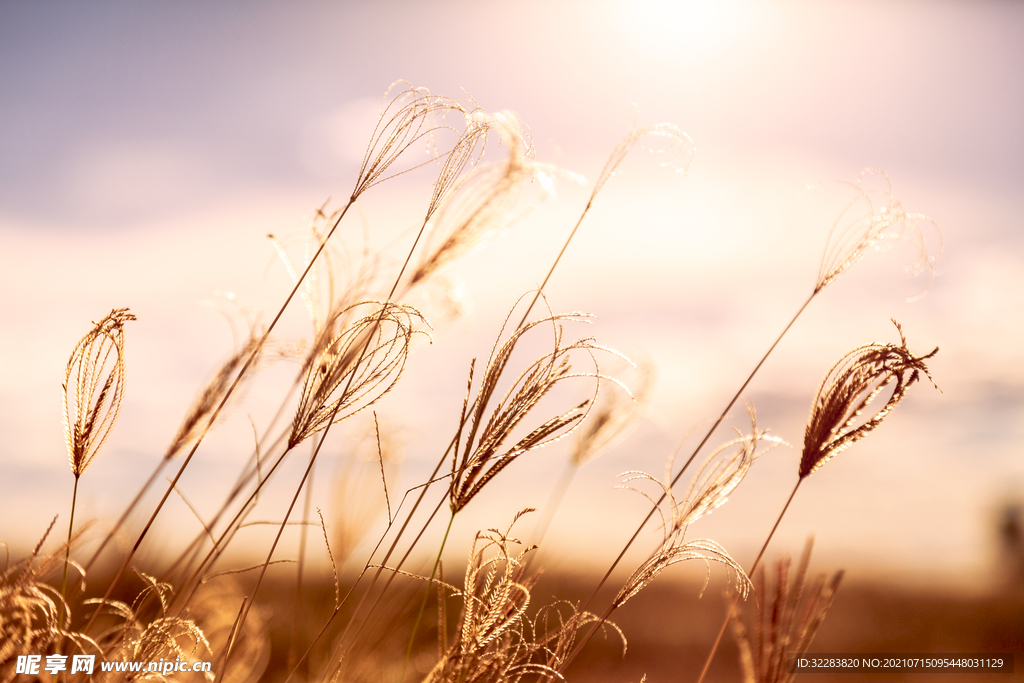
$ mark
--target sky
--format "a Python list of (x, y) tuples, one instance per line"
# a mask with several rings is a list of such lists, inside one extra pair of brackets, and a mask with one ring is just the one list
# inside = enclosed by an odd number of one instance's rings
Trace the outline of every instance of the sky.
[[(72, 483), (61, 426), (60, 389), (68, 354), (90, 325), (112, 308), (127, 306), (140, 318), (127, 329), (128, 388), (117, 427), (79, 487), (80, 519), (110, 520), (155, 465), (202, 382), (229, 353), (247, 314), (267, 322), (286, 295), (290, 280), (266, 234), (276, 234), (295, 257), (316, 207), (348, 197), (382, 97), (396, 80), (519, 117), (531, 130), (538, 161), (558, 168), (555, 194), (445, 273), (463, 313), (449, 317), (435, 295), (417, 300), (433, 323), (433, 343), (417, 345), (401, 385), (375, 408), (398, 446), (392, 494), (421, 480), (454, 431), (471, 358), (485, 358), (510, 307), (545, 276), (611, 150), (633, 126), (672, 121), (694, 141), (687, 173), (659, 166), (660, 158), (637, 149), (603, 190), (545, 291), (552, 310), (594, 313), (593, 324), (579, 333), (655, 365), (658, 375), (647, 412), (632, 436), (580, 471), (548, 534), (549, 544), (573, 551), (547, 560), (556, 568), (606, 565), (645, 513), (643, 498), (613, 488), (624, 470), (660, 474), (679, 440), (711, 422), (810, 292), (833, 220), (864, 169), (882, 169), (903, 209), (917, 215), (934, 268), (914, 278), (904, 272), (918, 254), (906, 243), (869, 255), (811, 303), (743, 395), (757, 408), (758, 425), (789, 443), (759, 459), (730, 503), (693, 527), (691, 537), (713, 537), (748, 566), (793, 486), (810, 401), (827, 369), (853, 346), (899, 340), (890, 318), (900, 321), (915, 354), (941, 348), (929, 365), (940, 393), (922, 381), (879, 429), (810, 478), (788, 512), (772, 548), (795, 553), (811, 533), (823, 567), (846, 567), (856, 576), (985, 591), (997, 582), (994, 520), (1001, 505), (1024, 497), (1024, 465), (1016, 436), (1024, 413), (1022, 364), (1024, 116), (1024, 6), (1010, 2), (649, 2), (471, 3), (9, 3), (0, 7), (0, 317), (0, 537), (20, 549), (35, 543), (56, 513), (66, 524)], [(200, 450), (180, 488), (201, 516), (209, 517), (252, 446), (252, 423), (264, 424), (277, 408), (297, 365), (282, 361), (267, 370)], [(342, 225), (338, 249), (379, 251), (385, 268), (400, 264), (429, 195), (429, 169), (375, 187)], [(455, 528), (466, 549), (476, 528), (503, 527), (522, 506), (543, 507), (564, 467), (566, 449), (558, 444), (532, 453), (503, 473), (502, 490), (473, 503)], [(362, 418), (340, 429), (315, 482), (313, 501), (332, 520), (345, 508), (338, 472), (368, 425)], [(200, 527), (176, 498), (159, 537), (186, 538)], [(264, 515), (279, 520), (301, 471), (295, 468), (287, 485), (266, 495)], [(282, 319), (280, 340), (309, 336), (309, 321), (295, 308)], [(716, 434), (720, 443), (750, 423), (738, 405)]]

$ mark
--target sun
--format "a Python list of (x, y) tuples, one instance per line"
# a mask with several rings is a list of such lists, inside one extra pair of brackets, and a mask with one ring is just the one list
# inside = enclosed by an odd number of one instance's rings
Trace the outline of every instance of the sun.
[(618, 8), (625, 29), (631, 34), (630, 39), (642, 49), (666, 50), (681, 56), (699, 57), (711, 57), (741, 45), (747, 37), (767, 20), (767, 5), (746, 0), (636, 0), (621, 3)]

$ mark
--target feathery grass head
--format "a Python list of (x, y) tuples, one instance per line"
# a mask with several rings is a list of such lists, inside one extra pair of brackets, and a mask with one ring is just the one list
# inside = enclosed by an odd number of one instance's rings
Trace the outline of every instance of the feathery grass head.
[[(673, 123), (661, 123), (652, 125), (639, 127), (634, 125), (626, 137), (622, 139), (613, 151), (597, 178), (590, 199), (591, 203), (632, 150), (639, 144), (646, 150), (666, 156), (661, 165), (670, 167), (684, 173), (688, 170), (693, 158), (695, 146), (691, 138)], [(653, 138), (662, 143), (660, 147), (648, 147), (640, 144), (647, 138)]]
[[(538, 577), (525, 575), (524, 557), (537, 546), (515, 549), (522, 543), (510, 536), (514, 524), (524, 514), (532, 510), (527, 509), (518, 513), (504, 533), (497, 529), (477, 533), (472, 546), (461, 591), (454, 592), (463, 604), (453, 642), (442, 650), (440, 659), (425, 679), (431, 683), (451, 682), (514, 683), (528, 676), (561, 677), (556, 670), (571, 649), (580, 628), (597, 620), (594, 614), (578, 612), (565, 602), (542, 607), (531, 620), (527, 614), (531, 599), (530, 592)], [(572, 615), (563, 614), (567, 606)]]
[[(447, 97), (432, 95), (424, 88), (414, 88), (403, 80), (392, 85), (384, 96), (379, 119), (365, 153), (351, 198), (356, 200), (366, 190), (391, 178), (408, 172), (441, 157), (445, 158), (444, 167), (435, 184), (428, 215), (438, 206), (457, 183), (459, 176), (478, 162), (483, 153), (489, 127), (487, 119), (474, 102), (462, 103)], [(409, 148), (422, 142), (430, 158), (395, 170), (391, 168)], [(451, 131), (458, 137), (451, 148), (438, 153), (437, 138), (442, 131)], [(445, 120), (448, 114), (464, 116), (465, 127), (462, 133)], [(391, 91), (400, 84), (406, 88), (391, 98)]]
[[(893, 319), (901, 339), (901, 345), (872, 343), (853, 349), (831, 368), (818, 390), (805, 431), (805, 437), (799, 472), (801, 480), (810, 475), (826, 462), (875, 429), (904, 397), (908, 388), (917, 381), (922, 373), (934, 384), (924, 361), (938, 353), (938, 347), (924, 356), (914, 356), (908, 348), (900, 325)], [(856, 424), (862, 413), (889, 384), (893, 384), (893, 393), (883, 407), (873, 416), (861, 424)]]
[(576, 431), (573, 441), (571, 460), (573, 466), (580, 467), (596, 457), (599, 453), (624, 439), (637, 425), (646, 409), (653, 386), (654, 366), (649, 362), (642, 362), (635, 365), (629, 360), (625, 361), (636, 370), (637, 380), (630, 388), (618, 381), (612, 381), (613, 386), (600, 391), (587, 419)]
[(511, 164), (520, 164), (519, 156), (532, 160), (534, 155), (532, 135), (528, 127), (514, 115), (506, 112), (487, 114), (472, 102), (472, 109), (462, 109), (465, 117), (465, 127), (450, 150), (444, 154), (444, 160), (440, 173), (435, 181), (433, 191), (426, 215), (427, 221), (442, 207), (450, 196), (460, 188), (469, 173), (473, 171), (484, 157), (491, 132), (497, 130), (499, 141), (510, 148)]
[[(414, 335), (427, 333), (415, 328), (417, 323), (426, 324), (423, 316), (412, 307), (390, 303), (364, 302), (335, 312), (322, 330), (305, 362), (303, 386), (298, 409), (294, 418), (288, 444), (292, 448), (329, 424), (343, 420), (373, 404), (393, 387), (402, 373)], [(369, 311), (349, 323), (345, 322), (361, 307), (370, 307)]]
[[(467, 505), (491, 479), (518, 457), (566, 435), (570, 427), (586, 416), (590, 399), (545, 421), (510, 446), (504, 445), (515, 430), (546, 394), (559, 383), (570, 378), (595, 377), (594, 373), (572, 373), (570, 358), (577, 353), (587, 353), (593, 363), (593, 351), (600, 349), (590, 337), (564, 344), (562, 323), (568, 321), (585, 322), (585, 316), (569, 314), (551, 316), (528, 323), (517, 329), (502, 343), (500, 334), (486, 366), (476, 398), (470, 403), (474, 365), (471, 364), (468, 386), (453, 452), (451, 470), (450, 506), (454, 514)], [(552, 350), (535, 359), (521, 372), (505, 395), (498, 401), (485, 423), (485, 414), (504, 371), (517, 345), (530, 330), (550, 323), (554, 336)], [(465, 429), (466, 440), (460, 444)]]
[[(202, 629), (191, 619), (167, 615), (172, 590), (171, 586), (141, 572), (135, 571), (145, 585), (130, 605), (116, 600), (89, 599), (84, 602), (88, 605), (96, 605), (107, 614), (113, 623), (96, 639), (103, 648), (104, 659), (112, 660), (155, 661), (159, 659), (173, 660), (177, 659), (195, 660), (211, 654), (209, 643)], [(169, 677), (160, 672), (148, 672), (147, 678), (166, 681)], [(214, 678), (213, 672), (207, 672), (203, 675), (211, 682)]]
[[(208, 420), (220, 405), (232, 383), (240, 367), (244, 365), (252, 353), (256, 351), (259, 344), (259, 338), (254, 330), (250, 330), (250, 336), (218, 369), (211, 380), (205, 386), (190, 408), (165, 454), (164, 459), (171, 459), (180, 452), (182, 448), (199, 436), (205, 430), (212, 426)], [(253, 374), (249, 373), (244, 377), (251, 378)]]
[[(0, 570), (0, 681), (14, 680), (14, 660), (16, 655), (46, 652), (66, 639), (71, 641), (84, 652), (100, 653), (98, 645), (88, 636), (63, 627), (71, 621), (70, 609), (60, 590), (51, 585), (53, 577), (65, 563), (64, 551), (42, 555), (40, 551), (56, 521), (56, 516), (28, 558)], [(84, 590), (84, 572), (80, 566), (71, 561), (82, 578), (81, 589)]]
[[(929, 280), (923, 291), (910, 299), (920, 298), (930, 285), (932, 269), (941, 251), (941, 233), (930, 218), (924, 215), (907, 213), (893, 194), (889, 177), (879, 169), (865, 169), (857, 183), (843, 183), (853, 190), (854, 194), (833, 223), (821, 262), (814, 290), (815, 295), (837, 279), (865, 255), (869, 249), (880, 248), (886, 243), (900, 241), (910, 244), (917, 251), (917, 258), (907, 269), (912, 276), (927, 271)], [(939, 241), (937, 254), (929, 254), (923, 227), (931, 224)], [(880, 187), (871, 187), (871, 183), (877, 183)]]
[[(755, 612), (752, 616), (753, 641), (743, 620), (735, 617), (731, 622), (734, 636), (739, 646), (741, 666), (745, 683), (790, 683), (797, 675), (788, 671), (787, 655), (798, 655), (807, 651), (833, 600), (844, 572), (840, 571), (828, 579), (823, 574), (807, 586), (807, 573), (812, 546), (811, 539), (806, 545), (795, 575), (789, 579), (791, 558), (776, 561), (774, 588), (769, 600), (769, 589), (763, 565), (755, 572), (754, 583), (757, 598)], [(739, 607), (733, 606), (734, 615)]]
[[(721, 545), (711, 540), (703, 539), (685, 542), (684, 537), (689, 525), (723, 505), (745, 476), (755, 459), (780, 443), (779, 439), (768, 436), (765, 430), (757, 430), (755, 410), (749, 405), (748, 410), (751, 421), (751, 432), (745, 436), (737, 430), (738, 437), (716, 449), (707, 459), (692, 481), (684, 499), (678, 502), (670, 485), (671, 475), (669, 470), (663, 483), (645, 472), (626, 472), (623, 488), (639, 492), (656, 505), (662, 522), (663, 538), (661, 546), (629, 578), (616, 597), (613, 604), (618, 607), (651, 583), (663, 571), (674, 564), (693, 559), (703, 560), (707, 569), (705, 587), (710, 576), (711, 561), (725, 565), (735, 575), (742, 595), (747, 595), (749, 581), (742, 569)], [(650, 481), (658, 485), (664, 495), (662, 504), (645, 492), (627, 485), (635, 481)], [(765, 442), (768, 446), (758, 451), (759, 442)]]
[(125, 308), (113, 310), (77, 343), (68, 361), (63, 389), (63, 415), (66, 441), (72, 472), (77, 478), (85, 471), (106, 440), (116, 421), (123, 397), (125, 373), (123, 325), (137, 318)]
[[(463, 174), (462, 169), (445, 167), (428, 210), (430, 242), (410, 280), (410, 286), (417, 284), (452, 261), (475, 248), (510, 221), (524, 181), (534, 176), (533, 149), (528, 130), (512, 115), (505, 113), (486, 115), (481, 112), (473, 115), (475, 137), (460, 141), (459, 147), (478, 144), (482, 153), (488, 129), (497, 129), (500, 143), (508, 148), (508, 156), (504, 163), (483, 164)], [(464, 153), (459, 161), (463, 166), (470, 164)]]

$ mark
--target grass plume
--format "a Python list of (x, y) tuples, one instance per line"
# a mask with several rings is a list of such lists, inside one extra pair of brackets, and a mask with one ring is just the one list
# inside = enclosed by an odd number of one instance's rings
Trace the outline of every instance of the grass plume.
[[(453, 518), (498, 496), (506, 469), (530, 452), (561, 442), (566, 451), (536, 464), (546, 491), (550, 463), (569, 459), (571, 473), (626, 436), (637, 423), (650, 396), (650, 369), (642, 362), (630, 387), (608, 355), (630, 362), (588, 336), (574, 336), (572, 326), (594, 322), (588, 313), (553, 314), (545, 289), (594, 203), (636, 148), (657, 152), (667, 166), (685, 172), (691, 161), (694, 143), (672, 123), (633, 127), (607, 158), (575, 223), (539, 286), (518, 299), (505, 319), (484, 363), (470, 361), (464, 401), (451, 419), (454, 433), (446, 448), (417, 435), (438, 458), (435, 469), (402, 493), (389, 467), (387, 406), (413, 358), (416, 338), (430, 339), (424, 306), (407, 303), (495, 233), (524, 217), (523, 196), (531, 185), (545, 193), (557, 170), (536, 161), (531, 129), (510, 112), (486, 112), (471, 99), (453, 100), (401, 82), (387, 90), (349, 196), (335, 209), (319, 206), (298, 259), (273, 235), (270, 240), (290, 279), (290, 291), (268, 326), (251, 325), (249, 335), (204, 384), (166, 448), (155, 450), (158, 474), (168, 461), (185, 456), (112, 580), (97, 588), (86, 583), (89, 567), (113, 536), (113, 530), (84, 568), (72, 558), (78, 480), (100, 450), (116, 422), (124, 391), (124, 325), (135, 316), (116, 308), (77, 344), (66, 367), (63, 402), (65, 437), (75, 483), (67, 543), (46, 554), (42, 541), (26, 559), (4, 563), (0, 591), (0, 681), (13, 679), (11, 659), (32, 651), (94, 654), (104, 660), (207, 659), (217, 664), (210, 680), (238, 682), (286, 676), (307, 681), (370, 680), (405, 683), (409, 672), (430, 683), (497, 683), (567, 678), (571, 664), (599, 630), (620, 633), (609, 618), (676, 564), (692, 560), (723, 565), (738, 588), (737, 602), (752, 585), (742, 566), (716, 540), (690, 537), (691, 526), (729, 501), (761, 455), (781, 442), (761, 427), (748, 404), (749, 427), (696, 461), (751, 380), (811, 301), (877, 246), (899, 239), (918, 248), (914, 271), (928, 270), (933, 262), (924, 240), (925, 217), (904, 212), (883, 174), (871, 172), (849, 187), (855, 193), (832, 226), (813, 290), (680, 468), (672, 455), (663, 477), (629, 470), (622, 483), (651, 502), (651, 510), (588, 601), (536, 604), (538, 574), (528, 566), (538, 547), (512, 537), (525, 509), (506, 527), (473, 535), (461, 586), (449, 585), (452, 562), (441, 563), (446, 543), (463, 543)], [(782, 681), (781, 653), (809, 646), (839, 580), (807, 582), (808, 548), (793, 575), (787, 561), (776, 566), (774, 589), (768, 589), (760, 559), (803, 480), (877, 427), (922, 377), (932, 380), (926, 362), (936, 354), (913, 355), (898, 324), (900, 343), (862, 345), (842, 357), (827, 373), (813, 400), (795, 487), (750, 570), (761, 610), (752, 633), (735, 622), (749, 681)], [(231, 400), (239, 401), (272, 349), (269, 335), (297, 295), (311, 318), (312, 337), (287, 342), (301, 361), (269, 422), (254, 411), (242, 446), (251, 456), (214, 515), (182, 475)], [(349, 259), (338, 231), (348, 211), (369, 189), (428, 165), (434, 174), (418, 220), (399, 254), (372, 251), (364, 235), (361, 256)], [(166, 570), (135, 571), (130, 585), (114, 592), (172, 492), (179, 494), (204, 529)], [(338, 455), (347, 462), (347, 483), (332, 490), (339, 514), (330, 527), (315, 503), (311, 474), (332, 428), (351, 431), (373, 408), (373, 455), (355, 475), (359, 447), (347, 438)], [(660, 542), (631, 571), (604, 611), (590, 612), (591, 602), (650, 518), (661, 521)], [(306, 533), (316, 509), (333, 580), (331, 594), (319, 601), (306, 562)], [(410, 566), (441, 533), (435, 516), (447, 508), (450, 516), (429, 577)], [(253, 563), (231, 557), (264, 524), (277, 530)], [(424, 651), (418, 631), (431, 595), (438, 595), (436, 637)], [(269, 481), (287, 485), (288, 509), (265, 512)], [(352, 581), (343, 572), (364, 533), (372, 546)], [(279, 647), (276, 622), (289, 621), (286, 663), (269, 650)], [(418, 616), (409, 578), (427, 582)], [(288, 575), (287, 591), (274, 584), (271, 565)], [(367, 533), (384, 510), (388, 517), (378, 538)], [(693, 462), (699, 465), (687, 489), (678, 484)], [(288, 521), (304, 492), (303, 521)], [(295, 448), (309, 443), (308, 462), (296, 462)], [(574, 396), (567, 380), (581, 380), (586, 397)], [(114, 527), (126, 523), (148, 483)], [(69, 570), (78, 572), (78, 590), (67, 591)], [(295, 465), (303, 474), (296, 482), (281, 482)], [(276, 551), (291, 556), (297, 539), (299, 560), (274, 559)], [(65, 572), (60, 592), (54, 588), (62, 559)], [(295, 597), (290, 609), (280, 609), (284, 594)]]

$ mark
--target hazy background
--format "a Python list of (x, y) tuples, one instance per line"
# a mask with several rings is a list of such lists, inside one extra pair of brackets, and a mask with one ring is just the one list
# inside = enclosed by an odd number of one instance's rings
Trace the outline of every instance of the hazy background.
[[(777, 537), (776, 551), (795, 550), (813, 532), (822, 567), (844, 566), (857, 578), (885, 577), (985, 592), (996, 583), (995, 512), (1023, 495), (1021, 352), (1024, 270), (1020, 217), (1024, 211), (1024, 5), (1014, 2), (632, 2), (495, 3), (45, 3), (0, 5), (0, 537), (21, 549), (37, 541), (55, 513), (64, 526), (72, 487), (60, 419), (60, 383), (73, 344), (110, 308), (128, 306), (140, 319), (128, 327), (128, 389), (118, 428), (80, 484), (78, 519), (113, 517), (152, 469), (200, 384), (233, 345), (216, 293), (229, 291), (267, 321), (283, 298), (289, 282), (265, 234), (298, 239), (317, 206), (348, 195), (382, 94), (398, 78), (456, 98), (470, 95), (486, 110), (511, 109), (532, 127), (539, 157), (593, 179), (639, 109), (639, 123), (675, 122), (694, 139), (697, 154), (685, 178), (638, 153), (606, 188), (547, 291), (554, 310), (594, 312), (599, 342), (653, 359), (660, 371), (649, 415), (634, 436), (579, 475), (547, 539), (564, 551), (549, 561), (562, 569), (610, 562), (645, 510), (640, 497), (611, 488), (625, 469), (660, 473), (676, 441), (719, 410), (809, 292), (837, 205), (800, 195), (806, 184), (855, 179), (864, 167), (884, 168), (906, 210), (928, 214), (943, 231), (943, 252), (926, 298), (904, 303), (928, 284), (901, 272), (915, 254), (903, 247), (870, 256), (814, 302), (745, 394), (759, 410), (759, 423), (795, 445), (760, 460), (731, 503), (691, 530), (691, 537), (714, 537), (748, 566), (793, 484), (807, 410), (823, 374), (848, 348), (872, 341), (898, 341), (889, 319), (900, 320), (916, 353), (942, 348), (930, 365), (942, 392), (919, 385), (878, 431), (836, 459), (804, 485)], [(456, 264), (451, 276), (465, 288), (467, 317), (438, 323), (433, 344), (415, 351), (405, 383), (378, 408), (383, 425), (405, 447), (394, 489), (418, 483), (452, 435), (471, 357), (484, 358), (510, 305), (543, 277), (590, 189), (563, 181), (556, 198), (478, 254)], [(271, 413), (294, 366), (277, 366), (198, 454), (181, 488), (203, 516), (212, 514), (251, 446), (248, 412), (258, 422)], [(474, 528), (504, 527), (514, 509), (543, 505), (564, 465), (565, 451), (555, 446), (530, 455), (503, 474), (506, 494), (475, 501), (457, 527), (453, 555), (462, 558)], [(423, 174), (368, 192), (363, 202), (373, 246), (399, 260), (426, 201), (429, 175)], [(335, 461), (366, 425), (353, 423), (337, 437), (317, 476), (315, 501), (330, 519), (346, 505), (336, 485)], [(200, 528), (177, 500), (159, 530), (165, 540), (188, 537)], [(299, 471), (264, 502), (265, 518), (279, 518)], [(309, 333), (298, 308), (286, 318), (281, 336)], [(361, 249), (361, 223), (346, 219), (342, 238)], [(747, 424), (740, 409), (723, 426)]]

